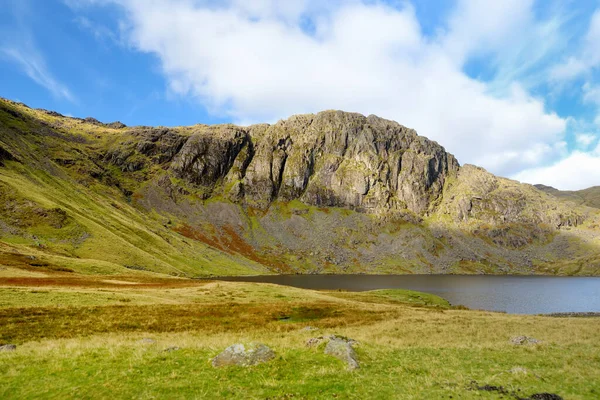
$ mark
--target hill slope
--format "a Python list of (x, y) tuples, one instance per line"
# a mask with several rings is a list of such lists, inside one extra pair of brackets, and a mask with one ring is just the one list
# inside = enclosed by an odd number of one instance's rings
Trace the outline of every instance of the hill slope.
[(120, 123), (104, 124), (90, 118), (82, 120), (4, 100), (0, 106), (0, 265), (23, 265), (35, 269), (67, 269), (89, 273), (120, 273), (125, 268), (142, 273), (149, 271), (192, 277), (219, 274), (304, 273), (529, 273), (600, 274), (599, 210), (560, 201), (534, 187), (494, 176), (479, 167), (461, 165), (441, 146), (392, 121), (337, 111), (295, 116), (273, 125), (262, 124), (245, 127), (227, 125), (168, 128), (127, 127)]
[(562, 191), (550, 186), (538, 184), (534, 186), (538, 189), (555, 196), (578, 204), (596, 208), (600, 208), (600, 186), (596, 186), (581, 190), (575, 191)]

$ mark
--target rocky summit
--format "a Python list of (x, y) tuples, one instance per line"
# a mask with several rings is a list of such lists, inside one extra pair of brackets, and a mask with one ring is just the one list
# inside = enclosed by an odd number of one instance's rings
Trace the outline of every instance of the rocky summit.
[(189, 277), (276, 273), (383, 273), (600, 274), (600, 211), (592, 203), (493, 175), (476, 166), (462, 165), (440, 145), (391, 120), (339, 111), (294, 116), (274, 124), (173, 127), (128, 127), (119, 122), (103, 123), (93, 118), (72, 118), (5, 100), (0, 100), (0, 263), (44, 270), (108, 273), (123, 271), (149, 271)]

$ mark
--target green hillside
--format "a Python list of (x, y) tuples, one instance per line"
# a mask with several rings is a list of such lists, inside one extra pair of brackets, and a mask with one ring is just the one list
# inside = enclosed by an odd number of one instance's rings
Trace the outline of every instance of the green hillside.
[(95, 120), (72, 118), (0, 99), (0, 264), (36, 270), (73, 271), (86, 274), (157, 273), (188, 277), (281, 273), (530, 273), (599, 275), (600, 271), (600, 235), (597, 210), (562, 202), (532, 187), (494, 176), (474, 166), (461, 166), (441, 146), (392, 121), (333, 111), (296, 117), (270, 125), (256, 125), (245, 128), (228, 125), (167, 128), (127, 127), (119, 123), (104, 124)]

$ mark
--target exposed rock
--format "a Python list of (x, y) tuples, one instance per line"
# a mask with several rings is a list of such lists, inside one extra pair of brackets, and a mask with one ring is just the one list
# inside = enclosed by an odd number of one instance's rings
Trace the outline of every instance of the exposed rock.
[[(325, 343), (334, 340), (342, 341), (349, 344), (352, 346), (360, 345), (358, 344), (360, 343), (352, 339), (341, 336), (333, 335), (324, 335), (326, 336), (321, 336), (309, 339), (305, 342), (307, 347), (314, 347), (318, 346), (322, 343)], [(314, 327), (313, 330), (317, 330)]]
[(310, 326), (307, 326), (303, 328), (302, 327), (301, 331), (309, 331), (307, 332), (319, 330), (319, 328)]
[(534, 338), (525, 336), (519, 336), (511, 338), (510, 342), (515, 345), (526, 345), (537, 344), (541, 343), (540, 341)]
[(221, 353), (212, 360), (213, 367), (234, 366), (234, 365), (247, 367), (270, 361), (275, 357), (274, 351), (264, 344), (251, 344), (247, 346), (243, 344), (235, 344), (228, 347)]
[(600, 312), (566, 312), (562, 313), (558, 313), (544, 314), (544, 316), (554, 317), (561, 318), (600, 318)]
[[(456, 179), (444, 194), (440, 208), (443, 213), (452, 215), (456, 222), (464, 222), (472, 219), (512, 229), (514, 224), (520, 224), (527, 225), (528, 230), (533, 227), (543, 225), (553, 229), (563, 226), (579, 226), (586, 217), (573, 209), (572, 205), (553, 201), (550, 196), (536, 189), (532, 186), (507, 179), (497, 177), (482, 168), (471, 165), (464, 165), (460, 170)], [(518, 243), (513, 247), (520, 247)]]
[(173, 346), (169, 347), (163, 350), (165, 352), (172, 352), (180, 350), (180, 347), (176, 346)]
[[(208, 196), (221, 184), (231, 200), (244, 202), (259, 209), (267, 209), (274, 200), (288, 201), (298, 199), (310, 205), (347, 207), (361, 211), (377, 212), (408, 209), (418, 214), (429, 212), (441, 196), (445, 180), (458, 172), (458, 162), (436, 143), (419, 136), (412, 130), (390, 121), (373, 116), (365, 117), (361, 115), (336, 111), (329, 111), (311, 115), (298, 115), (272, 125), (261, 124), (245, 128), (228, 125), (196, 127), (169, 166), (176, 176), (205, 189)], [(144, 155), (154, 153), (156, 139), (145, 139), (138, 143), (137, 150)], [(108, 159), (121, 163), (132, 154), (130, 148), (115, 159), (116, 149)]]
[(564, 399), (560, 396), (556, 394), (550, 393), (537, 393), (530, 396), (530, 400), (562, 400)]
[(104, 124), (98, 120), (97, 119), (90, 117), (86, 117), (88, 118), (83, 119), (84, 122), (95, 125), (100, 126), (104, 126)]
[(138, 341), (143, 344), (153, 344), (157, 342), (153, 339), (149, 338), (142, 338), (142, 339)]
[(357, 360), (357, 356), (351, 344), (347, 341), (338, 338), (334, 338), (329, 341), (326, 346), (324, 352), (335, 357), (339, 359), (347, 364), (348, 369), (353, 370), (359, 368), (359, 364)]
[(12, 344), (6, 344), (4, 345), (0, 345), (0, 352), (11, 352), (16, 350), (16, 345)]
[(248, 137), (245, 131), (240, 128), (228, 125), (221, 127), (198, 131), (187, 140), (169, 167), (176, 176), (207, 189), (209, 195), (216, 184), (223, 180), (233, 165), (244, 146), (248, 145)]
[(509, 370), (510, 373), (516, 375), (526, 375), (529, 373), (527, 369), (523, 367), (517, 366), (518, 367), (514, 367)]
[(116, 129), (122, 129), (127, 127), (128, 126), (119, 121), (116, 121), (111, 123), (105, 124), (106, 127)]
[(10, 152), (6, 150), (2, 147), (0, 147), (0, 166), (4, 166), (4, 161), (15, 161), (16, 159)]
[(63, 117), (65, 116), (55, 111), (52, 111), (44, 109), (37, 109), (40, 111), (48, 115), (58, 117)]

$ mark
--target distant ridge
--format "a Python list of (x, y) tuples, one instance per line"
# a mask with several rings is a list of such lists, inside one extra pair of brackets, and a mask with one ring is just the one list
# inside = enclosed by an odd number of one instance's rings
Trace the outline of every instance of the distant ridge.
[(560, 198), (577, 203), (578, 204), (596, 208), (600, 208), (600, 186), (594, 186), (586, 189), (575, 191), (562, 191), (553, 187), (540, 184), (536, 184), (535, 187), (547, 193)]

